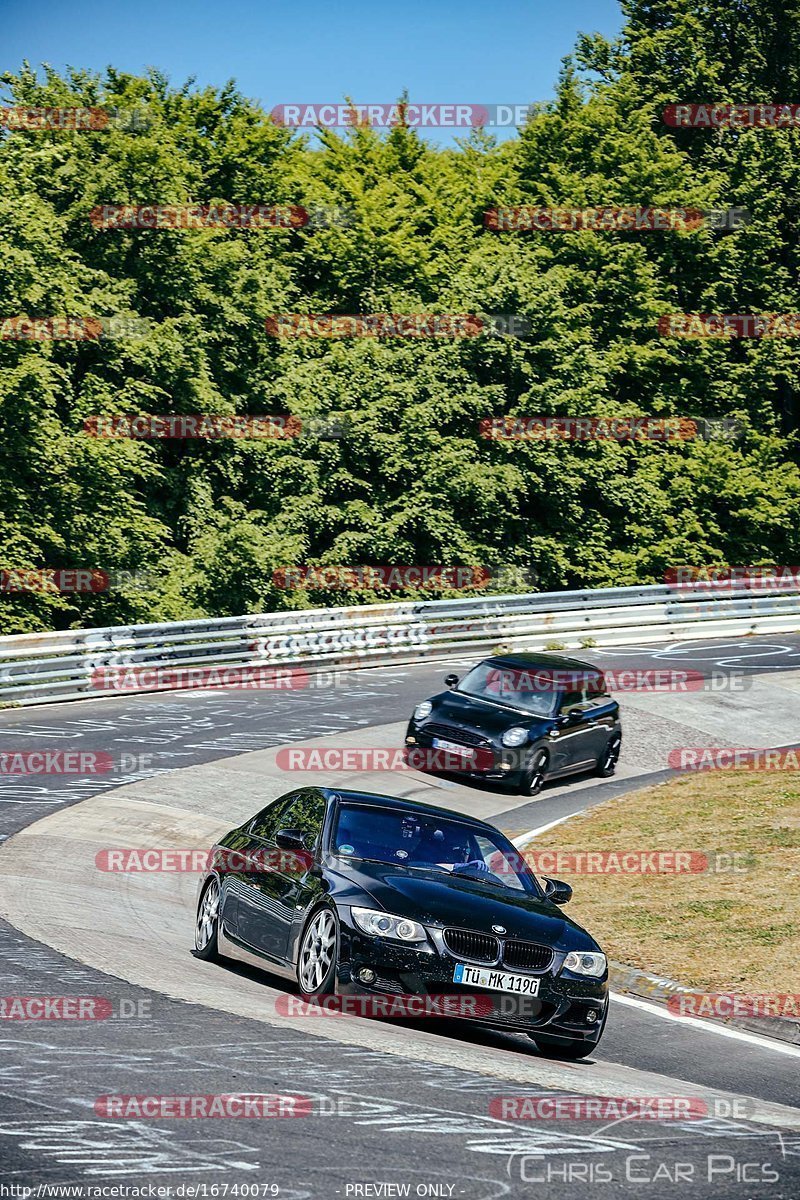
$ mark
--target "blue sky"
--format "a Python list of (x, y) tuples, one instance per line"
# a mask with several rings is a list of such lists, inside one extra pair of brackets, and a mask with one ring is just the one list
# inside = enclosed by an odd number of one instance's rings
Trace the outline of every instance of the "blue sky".
[[(137, 74), (150, 65), (164, 70), (177, 85), (193, 74), (200, 84), (220, 85), (233, 76), (243, 92), (270, 109), (279, 102), (340, 103), (346, 94), (361, 103), (391, 102), (407, 87), (412, 101), (432, 103), (527, 103), (551, 97), (561, 58), (572, 50), (578, 30), (616, 34), (622, 22), (617, 0), (574, 0), (570, 5), (532, 0), (520, 5), (471, 0), (408, 0), (404, 3), (369, 3), (364, 0), (305, 0), (235, 0), (231, 3), (207, 0), (165, 0), (145, 5), (109, 4), (107, 0), (3, 0), (0, 68), (15, 70), (26, 57), (33, 65), (47, 61), (61, 70), (66, 64), (102, 70), (108, 64)], [(453, 136), (445, 129), (430, 136), (446, 144)]]

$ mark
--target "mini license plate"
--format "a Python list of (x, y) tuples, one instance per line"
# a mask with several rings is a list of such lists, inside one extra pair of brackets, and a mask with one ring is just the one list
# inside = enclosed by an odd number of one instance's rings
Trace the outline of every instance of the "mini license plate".
[(464, 758), (471, 758), (474, 753), (473, 749), (461, 746), (448, 740), (434, 737), (432, 740), (432, 746), (437, 749), (440, 749)]

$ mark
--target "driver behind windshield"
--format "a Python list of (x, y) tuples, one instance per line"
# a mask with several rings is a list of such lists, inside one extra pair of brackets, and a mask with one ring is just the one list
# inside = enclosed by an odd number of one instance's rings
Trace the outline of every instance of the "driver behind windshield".
[(417, 869), (433, 868), (456, 874), (476, 873), (518, 889), (526, 887), (514, 867), (496, 845), (491, 844), (491, 866), (473, 833), (454, 822), (423, 817), (417, 814), (392, 812), (377, 808), (348, 805), (341, 807), (333, 837), (333, 847), (336, 854), (355, 857)]
[(453, 836), (448, 838), (442, 829), (423, 825), (417, 845), (409, 852), (409, 861), (418, 864), (429, 864), (451, 870), (458, 865), (465, 865), (477, 870), (489, 871), (483, 859), (478, 854), (477, 847), (471, 844), (473, 839), (468, 838), (466, 842)]
[(502, 669), (483, 663), (471, 669), (459, 684), (457, 690), (461, 693), (495, 701), (537, 716), (548, 716), (553, 712), (557, 698), (557, 690), (552, 673), (542, 672), (531, 675), (525, 672), (507, 668)]

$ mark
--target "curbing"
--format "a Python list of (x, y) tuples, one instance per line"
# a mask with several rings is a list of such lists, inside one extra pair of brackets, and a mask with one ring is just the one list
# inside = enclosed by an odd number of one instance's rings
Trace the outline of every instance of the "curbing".
[[(609, 962), (609, 982), (612, 990), (657, 1002), (666, 1002), (673, 996), (690, 996), (699, 994), (696, 990), (664, 977), (658, 976), (639, 969), (615, 962)], [(768, 1018), (754, 1017), (702, 1018), (712, 1024), (721, 1024), (800, 1046), (800, 1020), (782, 1017)]]

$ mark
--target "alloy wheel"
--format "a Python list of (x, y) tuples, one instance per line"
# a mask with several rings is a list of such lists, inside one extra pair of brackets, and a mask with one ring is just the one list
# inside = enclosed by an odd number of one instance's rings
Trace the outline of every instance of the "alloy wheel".
[(309, 994), (319, 991), (330, 972), (335, 955), (336, 943), (336, 925), (333, 915), (329, 909), (322, 909), (313, 918), (303, 938), (299, 959), (298, 975), (302, 991)]
[(600, 773), (603, 775), (609, 775), (613, 774), (620, 755), (621, 745), (621, 738), (617, 735), (610, 739), (600, 763)]
[(214, 936), (217, 923), (220, 897), (219, 886), (215, 878), (209, 884), (204, 893), (198, 909), (195, 934), (195, 946), (198, 951), (202, 951), (206, 949)]
[(544, 751), (540, 751), (536, 756), (529, 770), (525, 786), (525, 794), (532, 796), (538, 794), (544, 783), (545, 775), (545, 771), (547, 764), (547, 755)]

